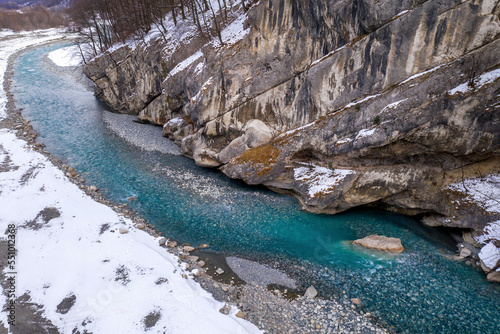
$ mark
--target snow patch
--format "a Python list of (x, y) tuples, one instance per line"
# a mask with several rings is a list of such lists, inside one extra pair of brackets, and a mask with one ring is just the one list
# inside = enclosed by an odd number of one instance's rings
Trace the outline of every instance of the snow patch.
[(451, 190), (460, 192), (464, 194), (466, 199), (477, 204), (487, 211), (494, 213), (500, 213), (500, 175), (490, 175), (483, 178), (473, 178), (465, 179), (464, 181), (451, 184), (446, 188)]
[(82, 60), (78, 46), (74, 44), (74, 46), (65, 47), (65, 48), (58, 49), (49, 53), (48, 58), (52, 61), (58, 66), (62, 67), (73, 66), (78, 66), (81, 64)]
[(406, 84), (407, 83), (415, 79), (424, 75), (429, 74), (434, 72), (445, 65), (447, 64), (442, 64), (426, 71), (418, 73), (414, 75), (413, 75), (399, 84), (400, 85)]
[(204, 67), (204, 63), (202, 62), (200, 62), (196, 67), (194, 71), (195, 74), (199, 74), (202, 73)]
[(411, 11), (409, 10), (405, 10), (403, 11), (402, 11), (393, 17), (391, 20), (394, 20), (408, 13), (409, 12)]
[(181, 126), (183, 123), (184, 122), (182, 118), (176, 117), (178, 118), (174, 118), (168, 121), (164, 126), (165, 128), (168, 125)]
[(16, 33), (12, 30), (6, 29), (1, 29), (0, 32), (0, 38), (6, 37), (12, 35)]
[[(235, 44), (246, 36), (250, 32), (250, 28), (244, 29), (244, 24), (247, 19), (246, 14), (241, 15), (224, 29), (221, 32), (222, 40), (226, 46), (230, 46)], [(214, 41), (215, 47), (220, 45), (218, 40)]]
[(355, 138), (355, 142), (356, 141), (363, 138), (368, 137), (374, 134), (376, 130), (376, 128), (372, 128), (370, 129), (364, 129), (360, 130)]
[(188, 67), (193, 63), (203, 56), (203, 54), (200, 49), (200, 51), (198, 51), (194, 54), (187, 58), (176, 66), (176, 67), (169, 72), (169, 77), (173, 76), (182, 71)]
[(484, 233), (481, 235), (476, 237), (475, 240), (481, 244), (485, 244), (493, 240), (500, 240), (500, 219), (499, 221), (495, 221), (488, 224), (484, 229)]
[(352, 138), (345, 138), (343, 139), (338, 141), (335, 143), (339, 145), (347, 143), (354, 141), (353, 140)]
[(396, 109), (399, 105), (409, 99), (404, 99), (395, 102), (388, 105), (382, 109), (381, 113), (388, 112), (388, 111)]
[(213, 77), (210, 77), (202, 86), (196, 95), (191, 98), (191, 103), (195, 103), (200, 97), (200, 96), (208, 90), (210, 86), (212, 86), (214, 83)]
[(293, 135), (300, 131), (308, 128), (312, 126), (315, 122), (310, 122), (312, 123), (309, 123), (300, 127), (290, 130), (287, 131), (281, 134), (277, 137), (277, 139), (285, 137), (289, 135)]
[(312, 67), (318, 64), (326, 59), (330, 57), (336, 53), (347, 47), (348, 44), (345, 45), (330, 52), (324, 56), (316, 60), (311, 63), (310, 67)]
[(344, 169), (334, 169), (334, 170), (320, 166), (314, 165), (310, 167), (299, 167), (294, 169), (294, 179), (301, 183), (306, 183), (308, 186), (308, 195), (311, 199), (319, 195), (326, 195), (332, 193), (337, 185), (340, 184), (343, 179), (349, 175), (354, 174), (356, 171)]
[(378, 94), (374, 95), (368, 96), (358, 101), (354, 102), (352, 102), (348, 104), (341, 109), (344, 110), (350, 108), (367, 101), (377, 97), (381, 95), (382, 94)]
[(497, 80), (500, 76), (500, 68), (483, 74), (480, 76), (474, 79), (474, 85), (472, 88), (468, 82), (464, 83), (447, 92), (449, 95), (464, 94), (475, 89), (479, 89), (484, 86)]

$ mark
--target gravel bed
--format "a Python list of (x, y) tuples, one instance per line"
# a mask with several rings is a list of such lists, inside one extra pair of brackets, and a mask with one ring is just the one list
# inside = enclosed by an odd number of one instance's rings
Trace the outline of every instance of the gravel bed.
[(297, 286), (296, 282), (284, 273), (280, 271), (258, 263), (256, 262), (236, 257), (227, 257), (226, 260), (229, 266), (239, 277), (247, 283), (265, 285), (276, 284), (295, 289)]
[[(267, 333), (388, 333), (386, 329), (380, 326), (371, 314), (363, 312), (355, 301), (345, 298), (341, 298), (333, 300), (318, 298), (305, 297), (303, 290), (289, 289), (285, 286), (263, 283), (246, 283), (226, 264), (234, 261), (235, 257), (224, 257), (221, 253), (211, 256), (205, 251), (201, 254), (194, 252), (201, 256), (207, 264), (202, 268), (195, 263), (191, 263), (189, 267), (195, 275), (195, 279), (218, 300), (226, 302), (226, 306), (220, 312), (224, 312), (233, 306), (243, 311), (239, 314), (256, 325)], [(250, 266), (246, 269), (263, 267), (273, 269), (249, 260), (239, 259), (238, 263)], [(223, 275), (213, 274), (217, 267), (225, 270)], [(178, 252), (182, 255), (182, 248), (178, 247)]]
[(113, 132), (131, 144), (148, 151), (157, 151), (166, 154), (180, 155), (180, 148), (168, 139), (162, 136), (162, 129), (161, 127), (149, 124), (143, 124), (136, 122), (137, 117), (133, 115), (127, 115), (114, 113), (105, 111), (103, 114), (103, 118), (108, 128)]
[(342, 304), (333, 300), (312, 299), (304, 297), (300, 297), (294, 300), (288, 300), (282, 297), (280, 291), (276, 290), (272, 293), (260, 286), (246, 285), (241, 290), (241, 307), (248, 315), (247, 319), (271, 333), (385, 333), (386, 331), (375, 324), (373, 319), (358, 312), (354, 304)]

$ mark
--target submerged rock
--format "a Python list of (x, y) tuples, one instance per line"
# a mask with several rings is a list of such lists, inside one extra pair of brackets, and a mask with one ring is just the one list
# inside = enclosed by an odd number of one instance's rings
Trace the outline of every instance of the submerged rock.
[(382, 251), (386, 251), (396, 253), (400, 253), (404, 251), (404, 247), (403, 247), (400, 238), (395, 238), (376, 235), (371, 235), (364, 238), (353, 241), (354, 244), (359, 245), (366, 248), (379, 250)]
[(361, 303), (360, 299), (358, 298), (351, 298), (351, 302), (356, 305), (360, 305)]
[(199, 257), (197, 256), (187, 256), (186, 259), (191, 262), (195, 262), (198, 261)]
[(314, 298), (318, 295), (318, 291), (313, 287), (315, 286), (310, 286), (306, 291), (304, 295), (304, 297), (309, 298)]
[(244, 281), (249, 284), (264, 286), (268, 286), (271, 284), (275, 284), (291, 288), (297, 288), (297, 283), (283, 272), (267, 265), (261, 264), (255, 261), (232, 256), (226, 257), (226, 261), (230, 268)]

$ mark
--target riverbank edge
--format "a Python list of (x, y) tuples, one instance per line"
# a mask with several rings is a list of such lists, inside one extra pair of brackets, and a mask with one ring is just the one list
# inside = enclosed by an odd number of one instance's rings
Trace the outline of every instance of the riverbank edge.
[[(238, 275), (225, 267), (226, 275), (217, 275), (214, 270), (206, 270), (193, 261), (185, 247), (191, 245), (166, 242), (162, 246), (169, 252), (178, 258), (179, 263), (184, 263), (187, 269), (191, 270), (196, 281), (217, 300), (225, 302), (229, 306), (235, 306), (245, 311), (240, 316), (244, 317), (262, 330), (275, 332), (278, 324), (289, 333), (296, 333), (305, 331), (323, 333), (342, 330), (338, 324), (360, 323), (371, 324), (369, 328), (363, 328), (363, 332), (370, 331), (378, 333), (391, 332), (379, 324), (376, 318), (358, 308), (357, 301), (348, 305), (332, 300), (317, 298), (309, 298), (301, 296), (293, 299), (287, 299), (287, 289), (273, 286), (273, 291), (264, 287), (241, 283), (235, 283), (227, 279)], [(145, 231), (154, 238), (163, 237), (163, 233), (133, 211), (125, 204), (118, 204), (104, 197), (95, 186), (86, 184), (86, 180), (72, 168), (46, 150), (44, 144), (36, 142), (38, 133), (22, 115), (22, 108), (17, 108), (14, 96), (11, 91), (12, 81), (14, 73), (13, 68), (15, 60), (24, 53), (34, 49), (57, 43), (71, 43), (75, 38), (62, 37), (40, 44), (27, 47), (11, 55), (8, 59), (8, 63), (4, 78), (3, 87), (7, 97), (6, 110), (7, 114), (6, 118), (0, 121), (0, 128), (7, 128), (11, 130), (33, 150), (43, 155), (55, 166), (63, 172), (68, 179), (95, 201), (108, 206), (119, 215), (131, 220), (135, 228)], [(283, 306), (294, 303), (290, 309), (296, 310), (297, 315), (284, 314)], [(219, 259), (213, 262), (219, 265), (223, 265), (226, 254), (213, 254)], [(334, 317), (324, 311), (333, 305), (338, 309)], [(327, 319), (332, 322), (325, 329), (325, 321), (319, 321), (314, 319)], [(296, 316), (306, 319), (306, 328), (303, 321), (296, 321)], [(258, 308), (258, 304), (266, 300), (263, 310)], [(262, 310), (272, 314), (263, 314)], [(205, 247), (194, 248), (194, 251)], [(297, 293), (302, 294), (302, 290)]]

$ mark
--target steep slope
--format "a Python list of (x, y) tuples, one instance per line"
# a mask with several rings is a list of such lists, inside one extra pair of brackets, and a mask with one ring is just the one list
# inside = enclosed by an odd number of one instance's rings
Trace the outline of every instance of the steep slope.
[[(164, 134), (181, 144), (183, 152), (201, 166), (218, 167), (229, 176), (253, 184), (262, 184), (298, 197), (305, 209), (320, 213), (335, 213), (362, 205), (376, 205), (407, 214), (420, 215), (427, 225), (463, 228), (468, 241), (478, 247), (498, 240), (499, 236), (471, 239), (467, 233), (472, 232), (477, 237), (500, 220), (499, 189), (500, 153), (500, 6), (498, 0), (386, 1), (270, 0), (260, 2), (226, 28), (226, 44), (206, 43), (186, 24), (175, 28), (167, 39), (134, 48), (124, 47), (96, 59), (87, 66), (87, 73), (96, 83), (98, 96), (119, 111), (137, 114), (141, 120), (164, 126)], [(469, 188), (467, 182), (478, 186)]]

